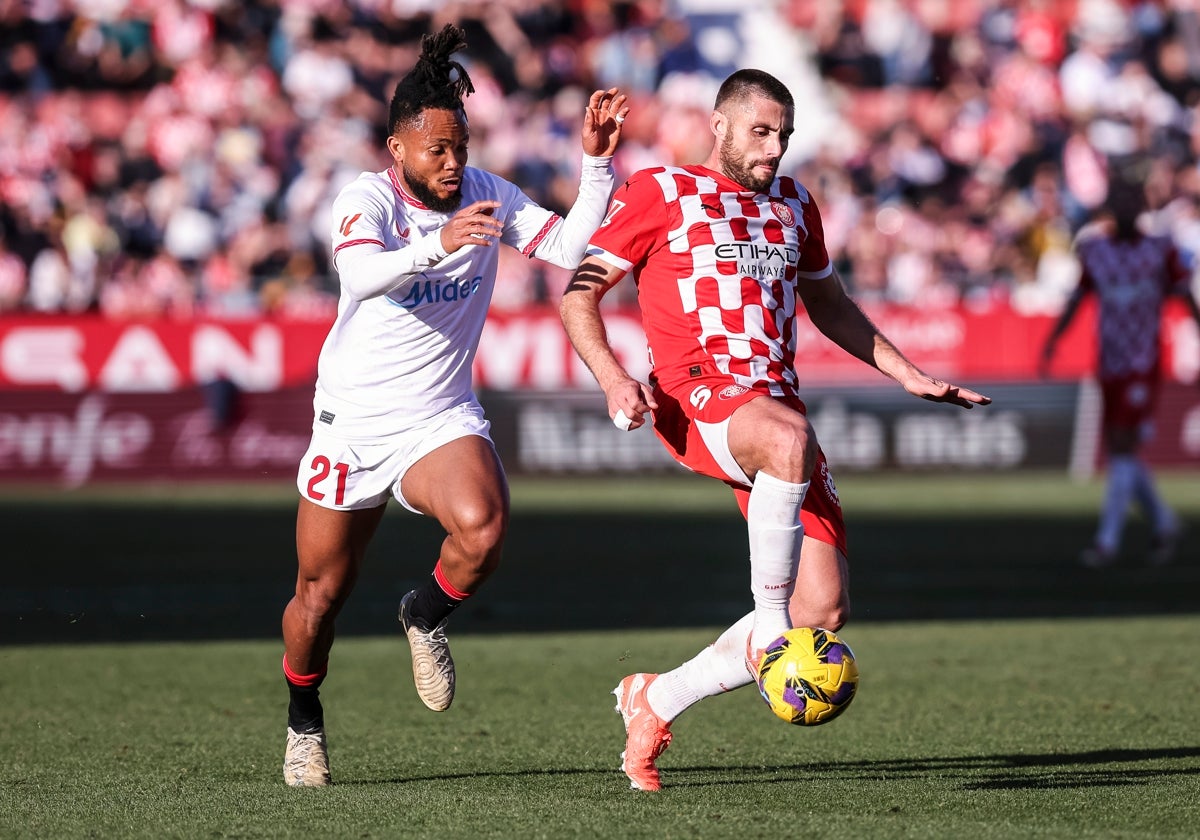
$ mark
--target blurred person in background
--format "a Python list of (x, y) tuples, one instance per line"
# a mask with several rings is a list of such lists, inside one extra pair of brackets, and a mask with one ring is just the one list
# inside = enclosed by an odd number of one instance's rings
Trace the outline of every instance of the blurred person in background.
[[(923, 270), (923, 284), (953, 304), (1013, 306), (1020, 313), (1059, 311), (1073, 282), (1061, 283), (1062, 249), (1031, 254), (1025, 246), (1061, 227), (1071, 238), (1104, 198), (1104, 158), (1118, 154), (1149, 154), (1164, 163), (1163, 184), (1180, 181), (1196, 168), (1200, 61), (1197, 14), (1188, 4), (1121, 3), (1116, 0), (915, 3), (875, 0), (854, 3), (714, 4), (739, 25), (722, 27), (714, 40), (710, 13), (693, 13), (694, 5), (651, 2), (565, 4), (536, 0), (440, 4), (302, 3), (165, 0), (156, 4), (0, 3), (0, 219), (24, 211), (32, 226), (7, 226), (9, 242), (30, 274), (56, 223), (57, 204), (73, 205), (73, 179), (103, 197), (109, 224), (141, 261), (165, 250), (183, 264), (201, 315), (229, 312), (228, 299), (209, 300), (201, 268), (230, 246), (243, 225), (283, 223), (291, 250), (314, 254), (317, 277), (308, 292), (336, 304), (324, 230), (313, 230), (342, 186), (378, 162), (380, 114), (397, 79), (389, 68), (411, 65), (420, 35), (449, 20), (466, 29), (473, 43), (475, 163), (521, 186), (540, 205), (564, 214), (578, 176), (569, 147), (577, 105), (592, 89), (619, 87), (635, 96), (637, 118), (624, 129), (619, 165), (630, 171), (660, 162), (683, 163), (703, 158), (711, 94), (728, 71), (713, 63), (756, 53), (805, 101), (811, 135), (792, 144), (802, 161), (793, 173), (827, 197), (828, 249), (851, 290), (884, 303), (903, 303), (914, 294), (907, 264)], [(955, 216), (965, 184), (1003, 174), (983, 231), (970, 229), (970, 249), (924, 248), (921, 233)], [(94, 310), (110, 277), (103, 269), (89, 295), (42, 294), (58, 267), (51, 252), (39, 268), (37, 305), (50, 312)], [(278, 304), (277, 285), (254, 273), (269, 253), (230, 264), (250, 314)], [(845, 172), (849, 186), (835, 196), (802, 170), (817, 161)], [(971, 264), (991, 237), (996, 242), (992, 272)], [(509, 294), (509, 301), (540, 300), (540, 288)], [(1019, 212), (1031, 200), (1049, 212)], [(528, 273), (526, 286), (542, 283), (539, 271)], [(33, 310), (32, 282), (21, 306)], [(132, 307), (153, 317), (154, 302)]]
[[(682, 465), (730, 485), (748, 523), (753, 609), (692, 660), (667, 673), (626, 675), (613, 692), (628, 736), (621, 766), (635, 790), (660, 790), (661, 780), (655, 761), (671, 742), (671, 723), (693, 703), (752, 683), (764, 648), (793, 625), (839, 629), (849, 611), (845, 529), (835, 485), (797, 389), (796, 322), (799, 307), (830, 340), (923, 399), (971, 408), (991, 402), (986, 396), (930, 377), (911, 363), (875, 326), (846, 292), (825, 247), (820, 213), (810, 192), (792, 178), (776, 174), (794, 129), (795, 106), (791, 93), (776, 77), (759, 70), (739, 70), (721, 84), (709, 122), (713, 145), (704, 164), (647, 168), (632, 175), (618, 191), (561, 301), (562, 320), (574, 347), (604, 390), (610, 416), (621, 429), (640, 428), (648, 411), (659, 439)], [(653, 368), (647, 385), (630, 376), (609, 345), (600, 308), (601, 299), (631, 272), (636, 283)]]
[(489, 434), (490, 426), (471, 388), (471, 368), (497, 277), (499, 244), (566, 268), (578, 265), (592, 231), (601, 223), (614, 183), (611, 161), (628, 108), (619, 90), (595, 91), (585, 105), (582, 130), (583, 164), (577, 199), (565, 219), (535, 203), (515, 185), (487, 171), (466, 166), (470, 133), (462, 99), (475, 89), (464, 67), (450, 57), (465, 46), (463, 31), (449, 23), (435, 35), (423, 37), (416, 65), (396, 86), (389, 112), (387, 146), (393, 165), (381, 172), (365, 172), (341, 191), (333, 204), (333, 255), (342, 286), (338, 314), (319, 355), (312, 439), (298, 470), (299, 505), (296, 532), (298, 567), (295, 595), (283, 612), (283, 669), (290, 696), (284, 778), (292, 786), (322, 786), (330, 783), (324, 712), (318, 690), (326, 676), (337, 614), (350, 594), (368, 546), (392, 497), (413, 512), (435, 518), (447, 533), (431, 575), (401, 600), (399, 617), (410, 646), (414, 679), (420, 699), (433, 711), (446, 711), (454, 697), (456, 675), (445, 632), (446, 620), (498, 567), (509, 514), (508, 484)]
[(1149, 468), (1139, 454), (1139, 448), (1153, 434), (1153, 420), (1161, 379), (1160, 335), (1164, 304), (1172, 295), (1181, 299), (1200, 327), (1200, 311), (1190, 289), (1191, 275), (1170, 237), (1145, 235), (1138, 223), (1145, 206), (1144, 174), (1139, 167), (1130, 167), (1110, 180), (1106, 216), (1081, 232), (1076, 248), (1081, 268), (1079, 282), (1050, 331), (1042, 352), (1042, 375), (1048, 371), (1060, 339), (1089, 295), (1097, 298), (1098, 360), (1097, 374), (1103, 401), (1102, 426), (1107, 466), (1106, 489), (1094, 542), (1080, 554), (1081, 564), (1095, 568), (1111, 566), (1117, 561), (1128, 510), (1136, 499), (1154, 532), (1148, 561), (1155, 566), (1171, 562), (1182, 530), (1180, 520), (1157, 490)]
[(5, 230), (0, 226), (0, 314), (18, 311), (27, 290), (27, 271), (24, 261), (15, 253), (9, 250), (5, 241)]

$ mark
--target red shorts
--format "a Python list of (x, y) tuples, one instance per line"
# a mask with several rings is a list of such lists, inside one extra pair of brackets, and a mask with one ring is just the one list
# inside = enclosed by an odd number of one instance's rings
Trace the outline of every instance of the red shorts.
[(1107, 428), (1117, 427), (1130, 428), (1137, 428), (1149, 423), (1152, 419), (1157, 402), (1159, 389), (1159, 375), (1152, 373), (1100, 379), (1100, 383), (1103, 399), (1103, 425)]
[[(765, 397), (779, 400), (800, 413), (806, 413), (804, 402), (794, 397), (777, 397), (739, 385), (731, 378), (718, 373), (692, 378), (684, 388), (669, 393), (656, 384), (653, 392), (659, 408), (654, 411), (654, 429), (659, 438), (679, 463), (694, 472), (721, 480), (732, 487), (742, 513), (746, 515), (750, 489), (749, 481), (727, 450), (727, 422), (736, 409), (753, 399)], [(823, 452), (818, 451), (818, 459), (801, 509), (800, 520), (807, 536), (832, 545), (846, 555), (846, 532), (837, 490)]]

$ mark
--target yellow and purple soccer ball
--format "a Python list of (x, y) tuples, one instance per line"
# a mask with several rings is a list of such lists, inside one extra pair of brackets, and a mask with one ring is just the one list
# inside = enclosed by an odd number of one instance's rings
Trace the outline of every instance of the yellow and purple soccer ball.
[(760, 661), (757, 683), (761, 695), (776, 716), (791, 724), (813, 726), (829, 722), (842, 713), (855, 697), (859, 678), (858, 666), (851, 648), (833, 632), (821, 628), (796, 627), (787, 631), (766, 648)]

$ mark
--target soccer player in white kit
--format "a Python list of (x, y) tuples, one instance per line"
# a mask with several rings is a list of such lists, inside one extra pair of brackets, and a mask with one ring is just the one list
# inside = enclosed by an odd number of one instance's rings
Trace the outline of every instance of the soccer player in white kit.
[[(692, 660), (664, 674), (628, 674), (614, 691), (627, 734), (621, 767), (636, 790), (656, 791), (663, 785), (655, 761), (670, 743), (674, 718), (701, 699), (751, 684), (764, 648), (792, 624), (838, 629), (849, 610), (844, 524), (837, 492), (798, 391), (796, 329), (800, 308), (827, 337), (920, 398), (969, 408), (990, 403), (990, 397), (927, 376), (881, 334), (842, 287), (826, 251), (819, 210), (812, 195), (794, 179), (776, 174), (794, 127), (794, 98), (781, 82), (765, 72), (746, 69), (734, 73), (720, 86), (709, 125), (716, 142), (703, 165), (641, 169), (620, 187), (561, 301), (562, 319), (572, 343), (605, 392), (610, 415), (622, 429), (640, 428), (651, 411), (655, 434), (682, 465), (730, 485), (747, 520), (753, 609)], [(629, 273), (635, 279), (653, 367), (649, 383), (637, 382), (622, 366), (608, 343), (600, 311), (600, 299)]]
[(629, 107), (617, 88), (591, 94), (582, 127), (582, 176), (577, 200), (565, 219), (538, 205), (513, 184), (493, 174), (467, 166), (469, 131), (462, 98), (474, 90), (466, 71), (450, 56), (465, 46), (462, 30), (449, 24), (434, 36), (425, 36), (417, 64), (397, 85), (390, 107), (387, 146), (394, 164), (383, 172), (365, 172), (340, 192), (333, 205), (333, 260), (342, 285), (338, 314), (319, 355), (312, 440), (298, 470), (299, 505), (296, 536), (298, 561), (296, 592), (283, 613), (283, 670), (290, 694), (284, 776), (290, 786), (322, 786), (330, 783), (324, 716), (318, 689), (326, 675), (336, 616), (351, 592), (368, 545), (392, 496), (411, 511), (436, 518), (448, 533), (429, 579), (401, 599), (399, 619), (409, 641), (417, 693), (429, 709), (445, 711), (454, 697), (455, 672), (444, 630), (447, 616), (497, 568), (509, 515), (508, 485), (471, 382), (471, 369), (496, 279), (499, 243), (563, 267), (577, 266), (590, 235), (603, 219), (614, 182), (611, 160)]

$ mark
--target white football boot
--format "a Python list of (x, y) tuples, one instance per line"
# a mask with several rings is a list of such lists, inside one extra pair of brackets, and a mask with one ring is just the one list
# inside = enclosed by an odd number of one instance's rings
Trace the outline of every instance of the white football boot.
[(410, 647), (415, 687), (420, 698), (429, 709), (440, 712), (449, 709), (454, 696), (456, 679), (454, 663), (450, 653), (444, 622), (426, 632), (413, 625), (411, 619), (411, 606), (416, 594), (415, 590), (408, 593), (402, 598), (399, 609), (399, 620), (406, 634)]

